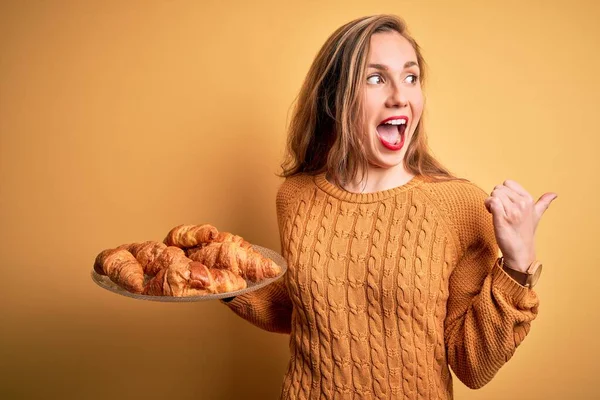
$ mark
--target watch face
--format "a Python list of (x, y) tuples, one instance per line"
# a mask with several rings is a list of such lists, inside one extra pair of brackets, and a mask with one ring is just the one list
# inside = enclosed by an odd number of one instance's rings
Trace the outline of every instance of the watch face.
[(536, 285), (537, 281), (538, 281), (542, 271), (542, 264), (539, 264), (533, 274), (531, 275), (530, 276), (528, 280), (529, 287), (532, 287)]
[(535, 261), (535, 262), (531, 264), (526, 273), (532, 275), (536, 274), (537, 270), (539, 270), (542, 266), (542, 265), (539, 261)]

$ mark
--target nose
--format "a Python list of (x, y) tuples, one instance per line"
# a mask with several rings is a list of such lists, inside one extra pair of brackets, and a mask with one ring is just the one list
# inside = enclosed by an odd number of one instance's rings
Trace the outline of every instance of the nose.
[(398, 85), (391, 85), (389, 91), (386, 101), (386, 107), (395, 108), (393, 107), (401, 108), (407, 106), (407, 99), (405, 91), (401, 89)]

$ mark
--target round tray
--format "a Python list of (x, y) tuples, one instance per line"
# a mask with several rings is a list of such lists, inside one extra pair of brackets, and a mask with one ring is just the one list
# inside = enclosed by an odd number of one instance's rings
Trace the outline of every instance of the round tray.
[(287, 264), (284, 258), (279, 254), (273, 250), (252, 244), (252, 248), (273, 261), (282, 268), (281, 274), (276, 277), (268, 279), (255, 283), (247, 281), (247, 288), (241, 290), (230, 292), (197, 296), (178, 297), (170, 296), (160, 296), (136, 294), (128, 291), (122, 288), (110, 280), (107, 276), (98, 274), (93, 268), (91, 274), (92, 280), (102, 288), (123, 296), (130, 297), (136, 299), (163, 302), (193, 302), (219, 299), (237, 296), (257, 290), (268, 285), (283, 276), (287, 269)]

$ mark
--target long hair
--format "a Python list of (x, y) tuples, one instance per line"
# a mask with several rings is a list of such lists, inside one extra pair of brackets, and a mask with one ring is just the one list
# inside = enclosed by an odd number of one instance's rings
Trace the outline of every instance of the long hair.
[[(318, 53), (311, 66), (299, 93), (289, 126), (286, 159), (281, 165), (283, 172), (278, 176), (287, 177), (302, 173), (315, 174), (326, 172), (339, 187), (356, 177), (359, 172), (365, 178), (368, 165), (367, 156), (359, 132), (362, 128), (364, 119), (363, 91), (371, 37), (374, 33), (396, 31), (410, 42), (414, 49), (421, 72), (420, 76), (421, 86), (424, 82), (426, 65), (419, 46), (409, 33), (403, 19), (393, 15), (376, 15), (356, 19), (338, 28), (327, 40)], [(410, 173), (428, 176), (436, 180), (458, 179), (430, 154), (421, 117), (404, 157), (405, 167)]]

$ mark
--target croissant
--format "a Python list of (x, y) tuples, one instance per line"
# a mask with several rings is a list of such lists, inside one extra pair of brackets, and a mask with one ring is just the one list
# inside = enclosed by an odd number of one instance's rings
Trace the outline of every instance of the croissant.
[(174, 246), (167, 246), (153, 262), (148, 266), (149, 274), (147, 274), (152, 276), (159, 273), (161, 270), (166, 269), (173, 265), (189, 262), (190, 260), (182, 249)]
[[(142, 266), (143, 270), (146, 275), (154, 276), (162, 268), (168, 266), (162, 258), (160, 263), (155, 261), (161, 256), (166, 257), (167, 255), (163, 252), (168, 247), (164, 243), (153, 241), (145, 241), (147, 242), (138, 243), (124, 244), (116, 248), (127, 250), (139, 261)], [(167, 254), (171, 254), (172, 250)]]
[(190, 261), (185, 255), (183, 250), (174, 246), (167, 246), (160, 242), (148, 241), (141, 243), (133, 243), (121, 245), (114, 249), (108, 249), (103, 251), (97, 256), (94, 264), (94, 268), (96, 272), (102, 275), (106, 275), (114, 282), (120, 286), (131, 292), (138, 293), (142, 293), (144, 286), (144, 275), (155, 276), (160, 270), (168, 268), (171, 264), (177, 261), (185, 260)]
[(220, 232), (211, 242), (207, 242), (201, 243), (196, 246), (189, 248), (185, 249), (186, 254), (189, 258), (193, 253), (207, 246), (208, 244), (218, 242), (223, 243), (227, 242), (231, 242), (239, 244), (243, 248), (250, 248), (253, 246), (242, 237), (228, 232)]
[(180, 259), (165, 269), (160, 270), (158, 274), (147, 283), (143, 294), (152, 295), (157, 295), (174, 296), (178, 297), (203, 295), (211, 293), (221, 293), (234, 291), (243, 289), (247, 287), (246, 281), (241, 277), (228, 270), (210, 269), (201, 263), (188, 260)]
[(251, 244), (240, 236), (227, 232), (219, 232), (218, 236), (212, 241), (215, 242), (233, 242), (238, 244), (243, 248), (250, 248)]
[(111, 281), (131, 292), (136, 293), (142, 293), (144, 286), (144, 271), (142, 266), (138, 260), (127, 250), (123, 249), (107, 249), (98, 254), (95, 260), (94, 267), (95, 271), (99, 274), (108, 276)]
[(240, 276), (252, 282), (257, 282), (266, 279), (275, 277), (279, 275), (281, 271), (281, 267), (271, 260), (263, 256), (252, 248), (244, 248), (239, 243), (233, 242), (214, 242), (208, 244), (189, 255), (190, 259), (197, 261), (212, 268), (225, 269), (231, 270), (235, 274)]
[(175, 246), (185, 248), (194, 247), (202, 243), (210, 242), (218, 236), (219, 232), (216, 227), (209, 224), (204, 224), (202, 225), (180, 225), (175, 227), (168, 233), (163, 242), (168, 246)]
[[(224, 293), (243, 289), (247, 287), (247, 281), (254, 282), (278, 276), (281, 271), (281, 267), (252, 248), (251, 244), (240, 236), (227, 232), (219, 232), (216, 227), (209, 224), (202, 225), (180, 225), (172, 229), (162, 242), (150, 241), (123, 244), (113, 249), (104, 250), (96, 257), (94, 268), (97, 273), (108, 276), (113, 282), (131, 292), (153, 295), (182, 296), (191, 296), (212, 293)], [(151, 279), (144, 285), (146, 278)]]

